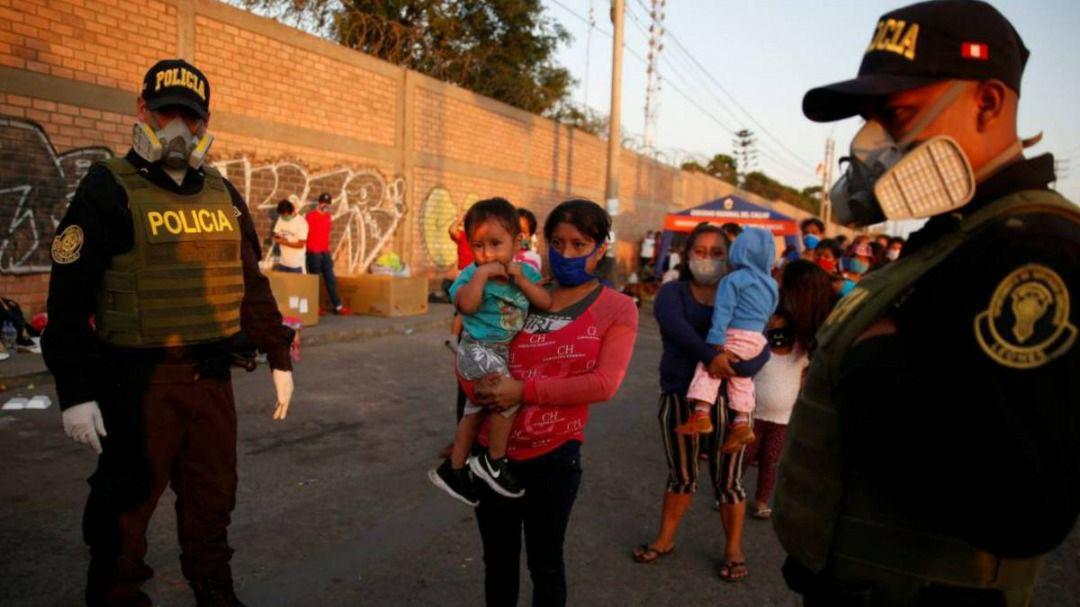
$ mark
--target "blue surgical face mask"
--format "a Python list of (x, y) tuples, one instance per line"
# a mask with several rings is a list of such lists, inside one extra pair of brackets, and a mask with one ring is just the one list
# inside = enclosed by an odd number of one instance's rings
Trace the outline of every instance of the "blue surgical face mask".
[(803, 242), (805, 246), (808, 250), (814, 250), (818, 245), (821, 239), (817, 236), (812, 234), (808, 234), (803, 236)]
[(569, 258), (563, 256), (553, 247), (549, 247), (549, 264), (553, 277), (560, 285), (570, 287), (577, 286), (596, 278), (587, 272), (586, 265), (588, 259), (598, 250), (599, 246), (585, 256)]
[(854, 273), (859, 274), (865, 274), (868, 270), (868, 263), (862, 260), (858, 259), (851, 259), (849, 263), (849, 270)]

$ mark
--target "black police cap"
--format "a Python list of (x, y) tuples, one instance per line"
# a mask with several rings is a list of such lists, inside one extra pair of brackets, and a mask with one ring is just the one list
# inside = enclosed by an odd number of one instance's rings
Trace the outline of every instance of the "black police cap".
[(825, 123), (859, 114), (867, 98), (884, 96), (950, 79), (982, 81), (993, 79), (1000, 80), (1019, 94), (1021, 77), (1030, 52), (1010, 22), (990, 4), (976, 0), (933, 0), (904, 7), (882, 15), (866, 50), (856, 78), (809, 90), (803, 100), (803, 113), (812, 120)]
[(169, 106), (180, 106), (191, 110), (205, 120), (209, 114), (210, 86), (204, 74), (197, 68), (182, 59), (160, 60), (145, 75), (142, 86), (141, 95), (146, 102), (149, 109), (156, 110)]

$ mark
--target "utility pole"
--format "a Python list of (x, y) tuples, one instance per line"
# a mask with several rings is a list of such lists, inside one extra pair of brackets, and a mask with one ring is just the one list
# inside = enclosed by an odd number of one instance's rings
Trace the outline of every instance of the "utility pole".
[(583, 97), (582, 104), (586, 110), (589, 106), (589, 83), (591, 52), (591, 42), (593, 30), (596, 25), (594, 8), (592, 0), (590, 0), (589, 5), (588, 22), (588, 26), (586, 38), (586, 47), (585, 70), (583, 82)]
[(753, 132), (747, 129), (741, 129), (734, 134), (735, 139), (733, 141), (734, 154), (737, 160), (737, 171), (738, 187), (744, 187), (746, 175), (750, 173), (756, 160), (756, 140), (753, 135)]
[(828, 234), (829, 229), (831, 214), (831, 201), (829, 197), (829, 193), (832, 185), (832, 178), (834, 162), (834, 154), (835, 142), (833, 138), (829, 137), (826, 141), (825, 148), (825, 156), (823, 162), (821, 174), (822, 175), (821, 198), (820, 212)]
[(613, 50), (611, 96), (609, 123), (608, 160), (606, 183), (606, 203), (609, 214), (613, 216), (618, 214), (619, 210), (618, 198), (619, 184), (621, 141), (620, 116), (621, 102), (622, 54), (623, 46), (624, 18), (625, 5), (623, 0), (612, 0), (611, 9), (611, 18), (613, 26)]
[(644, 127), (644, 144), (647, 150), (655, 147), (655, 135), (660, 86), (659, 61), (663, 46), (662, 39), (665, 32), (664, 27), (666, 0), (651, 0), (649, 35), (650, 35), (648, 56)]

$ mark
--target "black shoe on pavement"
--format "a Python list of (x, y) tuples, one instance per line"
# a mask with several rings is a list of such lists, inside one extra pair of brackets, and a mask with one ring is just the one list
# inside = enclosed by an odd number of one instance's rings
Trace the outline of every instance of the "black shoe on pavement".
[(191, 582), (191, 586), (195, 594), (197, 607), (246, 607), (238, 598), (234, 592), (232, 582), (208, 581)]
[(431, 482), (454, 498), (472, 507), (476, 507), (479, 502), (479, 497), (469, 472), (469, 465), (459, 470), (452, 469), (449, 457), (436, 469), (429, 470), (428, 475)]
[(492, 460), (485, 451), (484, 453), (469, 460), (469, 464), (473, 474), (485, 482), (493, 491), (502, 496), (510, 498), (518, 498), (524, 495), (525, 491), (510, 471), (508, 458), (504, 456), (497, 460)]

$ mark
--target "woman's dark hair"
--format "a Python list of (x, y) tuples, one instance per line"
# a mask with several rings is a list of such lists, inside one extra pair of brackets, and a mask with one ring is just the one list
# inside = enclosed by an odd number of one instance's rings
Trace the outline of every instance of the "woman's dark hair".
[(518, 208), (517, 211), (519, 218), (525, 218), (527, 223), (529, 232), (526, 236), (531, 236), (536, 233), (538, 222), (535, 214), (524, 208)]
[(550, 212), (544, 224), (544, 239), (550, 241), (555, 228), (561, 223), (568, 223), (572, 225), (579, 231), (599, 245), (603, 244), (610, 234), (612, 221), (608, 213), (599, 205), (591, 201), (583, 199), (571, 199), (561, 203)]
[(735, 223), (730, 222), (722, 225), (721, 228), (725, 233), (728, 236), (729, 240), (732, 240), (736, 237), (741, 234), (743, 230), (742, 227)]
[(876, 240), (875, 240), (870, 243), (871, 252), (870, 271), (877, 269), (889, 263), (889, 260), (886, 255), (886, 247)]
[(815, 345), (813, 341), (814, 336), (831, 311), (837, 299), (830, 275), (812, 262), (804, 260), (796, 260), (787, 264), (784, 269), (778, 306), (787, 312), (789, 324), (795, 338), (795, 342), (803, 352), (811, 353)]
[(723, 228), (706, 222), (700, 222), (690, 233), (680, 253), (681, 257), (680, 264), (676, 268), (679, 273), (678, 280), (683, 281), (688, 281), (693, 279), (689, 266), (690, 255), (695, 245), (698, 238), (705, 234), (716, 234), (720, 236), (726, 250), (730, 250), (730, 241)]
[(803, 220), (800, 224), (800, 230), (805, 232), (808, 225), (812, 225), (816, 226), (821, 234), (825, 234), (825, 226), (823, 222), (819, 219), (815, 217), (811, 217)]
[(517, 210), (510, 202), (503, 198), (497, 197), (478, 201), (471, 206), (464, 217), (464, 228), (468, 237), (472, 238), (472, 229), (479, 224), (491, 219), (499, 222), (511, 235), (516, 237), (520, 232), (520, 227)]
[(286, 199), (281, 199), (277, 204), (277, 212), (279, 215), (286, 214), (286, 213), (291, 214), (295, 212), (295, 208), (292, 202)]
[(821, 240), (815, 250), (819, 250), (826, 248), (831, 250), (835, 259), (840, 260), (844, 255), (844, 250), (835, 239), (830, 238), (826, 238)]

